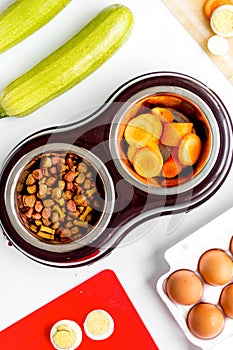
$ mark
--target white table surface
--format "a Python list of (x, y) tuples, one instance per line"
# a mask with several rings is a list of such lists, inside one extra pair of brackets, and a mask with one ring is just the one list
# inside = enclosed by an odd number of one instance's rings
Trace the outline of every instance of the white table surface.
[[(232, 206), (233, 176), (232, 170), (226, 181), (217, 193), (205, 204), (187, 214), (181, 214), (149, 221), (133, 230), (121, 244), (109, 256), (93, 265), (81, 268), (59, 269), (44, 266), (29, 259), (13, 247), (9, 247), (4, 236), (0, 234), (0, 329), (3, 329), (101, 270), (109, 268), (115, 271), (149, 331), (161, 350), (185, 350), (197, 349), (186, 338), (156, 292), (156, 283), (160, 275), (166, 272), (168, 268), (163, 257), (164, 251), (182, 238), (188, 235)], [(129, 79), (141, 74), (154, 71), (173, 71), (188, 74), (200, 80), (219, 95), (231, 115), (233, 115), (233, 87), (226, 79), (206, 54), (172, 15), (160, 0), (121, 0), (121, 3), (126, 5), (134, 12), (135, 22), (133, 33), (127, 43), (106, 63), (88, 78), (68, 92), (27, 117), (22, 119), (12, 118), (0, 120), (0, 166), (12, 148), (28, 135), (45, 127), (64, 124), (72, 115), (74, 120), (78, 120), (76, 113), (95, 105), (102, 104), (117, 87)], [(59, 46), (105, 6), (114, 2), (110, 0), (73, 0), (59, 15), (46, 26), (20, 44), (0, 56), (0, 89)], [(231, 349), (230, 341), (214, 347), (214, 349)], [(0, 4), (0, 10), (11, 1), (3, 0)]]

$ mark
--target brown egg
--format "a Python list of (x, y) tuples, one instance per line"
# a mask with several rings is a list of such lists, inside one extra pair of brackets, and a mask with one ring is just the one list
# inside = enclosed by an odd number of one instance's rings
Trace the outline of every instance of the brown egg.
[(187, 324), (190, 330), (196, 337), (204, 339), (211, 339), (215, 337), (220, 334), (224, 327), (225, 320), (222, 312), (216, 305), (208, 303), (201, 303), (192, 307), (188, 314), (187, 319)]
[(233, 238), (232, 236), (230, 243), (230, 245), (229, 249), (232, 255), (233, 255)]
[(227, 317), (233, 318), (233, 282), (225, 287), (224, 288), (221, 293), (219, 303)]
[(180, 304), (185, 305), (190, 305), (195, 303), (199, 301), (203, 294), (203, 284), (200, 278), (193, 271), (185, 269), (181, 269), (174, 272), (170, 275), (166, 281), (165, 290), (169, 298), (173, 301)]
[(200, 273), (203, 278), (208, 284), (215, 285), (223, 285), (229, 282), (233, 275), (233, 263), (231, 259), (223, 250), (217, 249), (212, 249), (207, 251), (200, 257), (198, 265), (198, 269)]

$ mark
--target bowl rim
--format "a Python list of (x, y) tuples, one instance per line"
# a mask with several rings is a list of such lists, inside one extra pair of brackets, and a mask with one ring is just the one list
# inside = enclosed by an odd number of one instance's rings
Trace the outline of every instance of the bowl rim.
[[(212, 166), (216, 161), (218, 156), (218, 152), (220, 147), (220, 136), (217, 122), (211, 109), (203, 99), (193, 92), (177, 85), (165, 85), (161, 84), (161, 85), (152, 86), (141, 90), (130, 97), (118, 111), (113, 119), (110, 130), (109, 145), (112, 158), (117, 169), (123, 178), (137, 188), (148, 193), (158, 195), (170, 195), (179, 194), (187, 191), (201, 183), (211, 170)], [(134, 104), (145, 98), (156, 94), (160, 94), (172, 93), (175, 97), (175, 95), (183, 97), (190, 101), (199, 108), (206, 118), (208, 122), (212, 138), (209, 156), (201, 171), (194, 177), (174, 187), (157, 187), (146, 184), (138, 180), (127, 170), (122, 161), (118, 145), (118, 139), (117, 137), (121, 123), (126, 113), (132, 106)], [(194, 82), (198, 85), (197, 81)]]

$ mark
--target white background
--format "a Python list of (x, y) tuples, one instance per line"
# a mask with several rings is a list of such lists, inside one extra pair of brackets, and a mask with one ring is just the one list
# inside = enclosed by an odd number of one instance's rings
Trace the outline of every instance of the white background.
[[(233, 176), (232, 171), (219, 191), (206, 203), (188, 214), (152, 220), (136, 228), (109, 257), (88, 267), (68, 269), (58, 269), (44, 266), (32, 261), (12, 247), (8, 246), (5, 237), (0, 234), (0, 330), (4, 328), (101, 270), (109, 267), (115, 271), (145, 324), (161, 350), (179, 350), (196, 349), (186, 338), (156, 292), (156, 282), (160, 275), (166, 272), (168, 268), (163, 256), (164, 251), (180, 239), (186, 236), (232, 206)], [(24, 119), (10, 118), (0, 120), (0, 167), (12, 148), (28, 135), (45, 127), (63, 124), (69, 119), (78, 120), (76, 113), (87, 109), (91, 106), (102, 104), (115, 89), (129, 79), (141, 74), (156, 71), (173, 71), (188, 74), (200, 80), (219, 95), (231, 115), (233, 115), (233, 89), (231, 85), (206, 54), (175, 19), (160, 0), (122, 0), (121, 3), (127, 5), (133, 12), (135, 19), (134, 30), (128, 42), (104, 65), (85, 80), (71, 90)], [(0, 89), (62, 44), (101, 10), (105, 6), (114, 2), (110, 0), (73, 0), (61, 13), (43, 28), (23, 42), (6, 52), (0, 55)], [(215, 349), (230, 349), (230, 345), (226, 343), (215, 347)], [(3, 0), (0, 5), (0, 11), (11, 1)]]

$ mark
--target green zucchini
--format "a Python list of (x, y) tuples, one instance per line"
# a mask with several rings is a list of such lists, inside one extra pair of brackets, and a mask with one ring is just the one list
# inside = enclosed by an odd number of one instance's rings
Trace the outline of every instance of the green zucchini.
[(23, 40), (37, 30), (43, 26), (48, 22), (64, 8), (71, 0), (16, 0), (0, 14), (0, 53), (1, 53)]
[(126, 40), (130, 34), (133, 22), (133, 16), (131, 11), (127, 7), (117, 4), (111, 5), (104, 9), (71, 39), (53, 53), (43, 60), (30, 70), (4, 88), (0, 94), (0, 117), (13, 116), (19, 117), (26, 116), (54, 98), (60, 95), (84, 79), (103, 64), (106, 60), (110, 58), (116, 51)]

